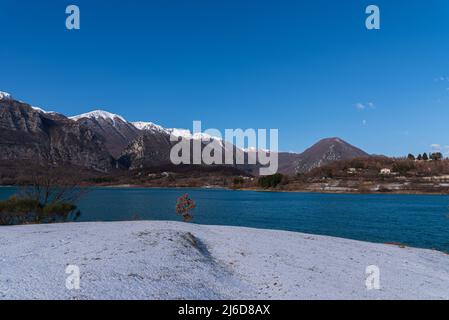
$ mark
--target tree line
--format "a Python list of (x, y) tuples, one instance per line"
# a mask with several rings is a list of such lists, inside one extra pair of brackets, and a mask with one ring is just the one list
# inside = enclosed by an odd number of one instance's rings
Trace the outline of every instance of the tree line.
[(415, 157), (412, 153), (408, 154), (407, 159), (410, 160), (427, 161), (429, 160), (438, 161), (443, 159), (443, 154), (440, 152), (435, 152), (433, 153), (429, 153), (429, 155), (426, 153), (420, 154), (417, 156)]

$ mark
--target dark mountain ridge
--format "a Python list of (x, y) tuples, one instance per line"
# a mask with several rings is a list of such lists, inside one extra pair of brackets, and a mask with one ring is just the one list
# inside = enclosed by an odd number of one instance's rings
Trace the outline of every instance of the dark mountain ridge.
[(0, 160), (18, 161), (42, 166), (53, 165), (59, 166), (66, 165), (73, 165), (85, 167), (101, 171), (109, 171), (113, 165), (113, 160), (109, 153), (104, 147), (105, 141), (96, 135), (88, 128), (59, 114), (45, 113), (27, 104), (11, 99), (0, 99)]
[[(46, 166), (77, 166), (105, 172), (115, 167), (132, 170), (144, 168), (171, 166), (170, 151), (175, 142), (171, 141), (171, 136), (181, 133), (183, 138), (192, 141), (201, 137), (190, 135), (181, 129), (166, 129), (152, 123), (141, 122), (131, 123), (118, 115), (99, 110), (68, 118), (61, 114), (45, 111), (14, 99), (8, 94), (0, 92), (0, 161), (18, 162)], [(300, 154), (279, 152), (279, 172), (291, 175), (308, 172), (315, 168), (337, 161), (370, 156), (365, 152), (338, 138), (325, 138)], [(256, 156), (253, 151), (244, 151), (223, 140), (212, 138), (212, 142), (225, 154), (225, 150), (233, 149), (234, 153), (241, 152), (246, 159)], [(259, 165), (230, 165), (240, 171), (257, 176)], [(202, 150), (210, 142), (201, 142)]]

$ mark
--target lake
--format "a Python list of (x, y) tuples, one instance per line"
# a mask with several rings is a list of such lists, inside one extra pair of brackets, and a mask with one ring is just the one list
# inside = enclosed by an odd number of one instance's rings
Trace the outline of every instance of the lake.
[[(78, 204), (82, 214), (79, 221), (111, 221), (132, 220), (136, 215), (145, 220), (182, 220), (175, 212), (176, 198), (187, 192), (196, 201), (197, 207), (194, 212), (194, 223), (216, 225), (226, 225), (285, 230), (333, 236), (381, 243), (396, 242), (416, 247), (431, 248), (449, 252), (449, 197), (437, 195), (394, 195), (390, 194), (368, 195), (355, 195), (304, 193), (284, 193), (206, 189), (155, 189), (133, 188), (91, 188), (91, 190)], [(14, 188), (0, 187), (0, 200), (15, 193)]]

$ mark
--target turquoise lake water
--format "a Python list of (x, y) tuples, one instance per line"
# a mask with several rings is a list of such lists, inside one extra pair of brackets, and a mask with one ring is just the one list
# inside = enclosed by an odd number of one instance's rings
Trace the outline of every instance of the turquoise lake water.
[[(92, 188), (90, 192), (79, 202), (78, 206), (82, 213), (80, 221), (110, 221), (131, 220), (136, 214), (145, 220), (182, 220), (175, 213), (176, 198), (187, 192), (196, 201), (197, 207), (194, 212), (194, 223), (216, 225), (226, 225), (285, 230), (341, 237), (374, 242), (397, 242), (416, 247), (431, 248), (449, 252), (449, 196), (429, 195), (355, 195), (300, 193), (281, 193), (203, 189), (154, 189), (132, 188)], [(14, 194), (15, 189), (2, 187), (0, 191), (0, 200)]]

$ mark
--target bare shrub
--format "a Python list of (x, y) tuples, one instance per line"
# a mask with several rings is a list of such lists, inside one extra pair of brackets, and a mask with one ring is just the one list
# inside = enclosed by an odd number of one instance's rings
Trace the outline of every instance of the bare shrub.
[(50, 170), (44, 174), (37, 174), (31, 177), (27, 183), (20, 187), (17, 194), (6, 200), (0, 201), (0, 225), (7, 225), (37, 223), (45, 223), (64, 222), (70, 220), (75, 220), (79, 218), (80, 214), (75, 204), (88, 190), (80, 187), (71, 181), (65, 180), (61, 174)]
[(188, 194), (184, 194), (184, 195), (178, 198), (177, 200), (176, 207), (176, 213), (182, 216), (184, 221), (187, 222), (191, 221), (193, 219), (193, 215), (190, 213), (196, 206), (196, 204), (194, 200), (190, 199)]

